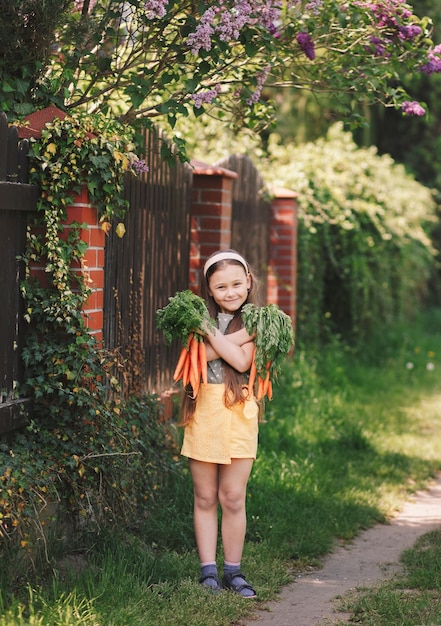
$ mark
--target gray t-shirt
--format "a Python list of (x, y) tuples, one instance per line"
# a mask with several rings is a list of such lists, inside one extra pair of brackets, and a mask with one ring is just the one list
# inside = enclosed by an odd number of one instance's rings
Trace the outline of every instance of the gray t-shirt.
[[(208, 378), (208, 383), (217, 384), (221, 384), (225, 382), (224, 361), (219, 358), (208, 362), (207, 374)], [(218, 319), (217, 317), (219, 331), (223, 334), (226, 332), (228, 325), (234, 316), (232, 314), (218, 313)]]

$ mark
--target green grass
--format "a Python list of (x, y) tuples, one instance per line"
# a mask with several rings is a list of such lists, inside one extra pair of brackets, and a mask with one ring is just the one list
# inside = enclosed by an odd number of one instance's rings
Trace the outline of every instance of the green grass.
[(352, 614), (351, 624), (361, 624), (365, 626), (438, 626), (441, 622), (441, 529), (426, 534), (418, 539), (414, 547), (405, 551), (402, 556), (403, 572), (373, 588), (351, 594), (341, 602), (341, 607)]
[[(441, 312), (435, 312), (410, 326), (381, 334), (358, 352), (336, 342), (317, 353), (297, 353), (292, 363), (288, 363), (275, 389), (275, 399), (266, 409), (266, 422), (261, 425), (259, 453), (248, 488), (248, 531), (242, 567), (259, 592), (259, 602), (269, 601), (294, 573), (317, 563), (339, 541), (348, 539), (398, 510), (410, 493), (423, 486), (441, 467), (441, 438), (437, 436), (441, 425), (441, 389), (438, 382), (441, 365)], [(183, 459), (177, 472), (168, 477), (167, 491), (157, 494), (156, 504), (147, 512), (143, 532), (138, 537), (128, 532), (98, 537), (93, 547), (55, 562), (50, 572), (13, 591), (0, 593), (0, 626), (75, 626), (79, 624), (98, 626), (227, 626), (250, 613), (250, 605), (229, 592), (212, 597), (197, 584), (199, 571), (192, 526), (192, 486), (186, 463)], [(390, 598), (405, 594), (409, 604), (433, 601), (434, 590), (414, 581), (418, 593), (408, 593), (405, 588), (379, 591)], [(375, 621), (379, 599), (368, 596), (362, 608), (353, 608), (357, 615), (362, 614), (366, 624), (420, 624), (416, 621)], [(424, 625), (441, 623), (441, 617), (430, 616)], [(403, 610), (403, 601), (396, 601), (396, 611)]]

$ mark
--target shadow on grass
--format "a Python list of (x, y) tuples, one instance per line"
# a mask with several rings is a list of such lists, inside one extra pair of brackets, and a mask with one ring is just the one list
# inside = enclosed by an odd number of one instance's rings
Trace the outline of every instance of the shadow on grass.
[[(349, 434), (323, 441), (314, 446), (305, 446), (305, 442), (297, 441), (297, 454), (289, 455), (283, 450), (279, 452), (264, 450), (256, 463), (249, 486), (248, 509), (248, 538), (252, 541), (268, 541), (281, 556), (293, 559), (314, 559), (332, 550), (337, 542), (351, 539), (361, 531), (379, 522), (385, 522), (388, 516), (402, 504), (409, 493), (435, 473), (434, 462), (397, 452), (379, 451), (365, 438)], [(410, 475), (416, 478), (409, 482)]]

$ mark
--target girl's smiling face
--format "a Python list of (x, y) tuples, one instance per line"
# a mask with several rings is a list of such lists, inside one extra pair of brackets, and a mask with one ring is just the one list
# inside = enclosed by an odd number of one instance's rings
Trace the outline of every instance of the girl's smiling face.
[(242, 305), (246, 301), (251, 284), (251, 276), (246, 273), (243, 265), (233, 264), (227, 264), (223, 267), (215, 271), (209, 278), (209, 293), (219, 307), (222, 313), (235, 313)]

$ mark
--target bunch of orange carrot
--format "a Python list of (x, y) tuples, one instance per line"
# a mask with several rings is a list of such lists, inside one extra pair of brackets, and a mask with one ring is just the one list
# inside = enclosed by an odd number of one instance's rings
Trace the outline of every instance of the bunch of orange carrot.
[(174, 382), (182, 380), (184, 387), (190, 384), (192, 388), (193, 398), (197, 397), (201, 383), (207, 383), (207, 362), (206, 347), (203, 340), (202, 328), (216, 328), (215, 322), (210, 317), (205, 300), (188, 289), (177, 293), (168, 299), (168, 304), (162, 308), (157, 310), (157, 327), (163, 331), (168, 344), (177, 339), (183, 346), (174, 373)]
[(252, 361), (248, 389), (248, 393), (250, 397), (256, 385), (256, 398), (261, 401), (266, 395), (270, 401), (273, 396), (273, 383), (276, 379), (284, 359), (294, 346), (294, 334), (292, 322), (289, 316), (282, 311), (277, 305), (271, 304), (261, 307), (251, 304), (247, 304), (243, 307), (242, 314), (245, 327), (250, 336), (254, 336), (255, 348)]
[[(207, 384), (207, 362), (206, 347), (202, 336), (198, 333), (190, 333), (187, 343), (182, 349), (174, 371), (173, 378), (175, 382), (182, 380), (183, 386), (191, 385), (193, 393), (193, 400), (197, 397), (201, 382)], [(257, 400), (261, 400), (267, 395), (269, 400), (273, 398), (272, 383), (270, 373), (271, 365), (271, 361), (267, 362), (265, 375), (258, 375), (255, 357), (257, 352), (254, 350), (250, 371), (248, 385), (248, 397), (253, 397), (255, 383), (257, 383), (257, 389), (256, 396)]]
[(257, 400), (262, 400), (267, 395), (269, 400), (272, 400), (273, 394), (273, 384), (271, 378), (271, 361), (268, 361), (266, 365), (266, 372), (262, 375), (258, 374), (256, 362), (256, 348), (253, 353), (253, 357), (250, 369), (248, 385), (248, 398), (253, 397), (255, 383), (257, 382), (257, 389), (256, 396)]
[(208, 382), (207, 377), (207, 360), (206, 347), (201, 334), (193, 332), (189, 334), (187, 345), (182, 348), (173, 376), (175, 382), (182, 380), (184, 388), (190, 383), (193, 393), (193, 399), (197, 398), (201, 382), (205, 384)]
[[(207, 355), (202, 332), (198, 330), (207, 327), (216, 328), (216, 324), (210, 317), (206, 302), (188, 289), (177, 293), (169, 299), (168, 305), (157, 311), (157, 325), (164, 333), (168, 344), (177, 338), (183, 346), (174, 374), (174, 382), (182, 380), (184, 387), (191, 385), (194, 399), (198, 394), (201, 383), (207, 383)], [(292, 322), (289, 316), (279, 309), (278, 305), (272, 304), (261, 307), (247, 303), (242, 310), (242, 318), (248, 334), (254, 337), (255, 348), (250, 370), (248, 389), (248, 396), (251, 397), (255, 387), (257, 400), (262, 400), (266, 395), (270, 401), (273, 396), (273, 383), (276, 379), (284, 358), (292, 351), (294, 344), (294, 334)]]

